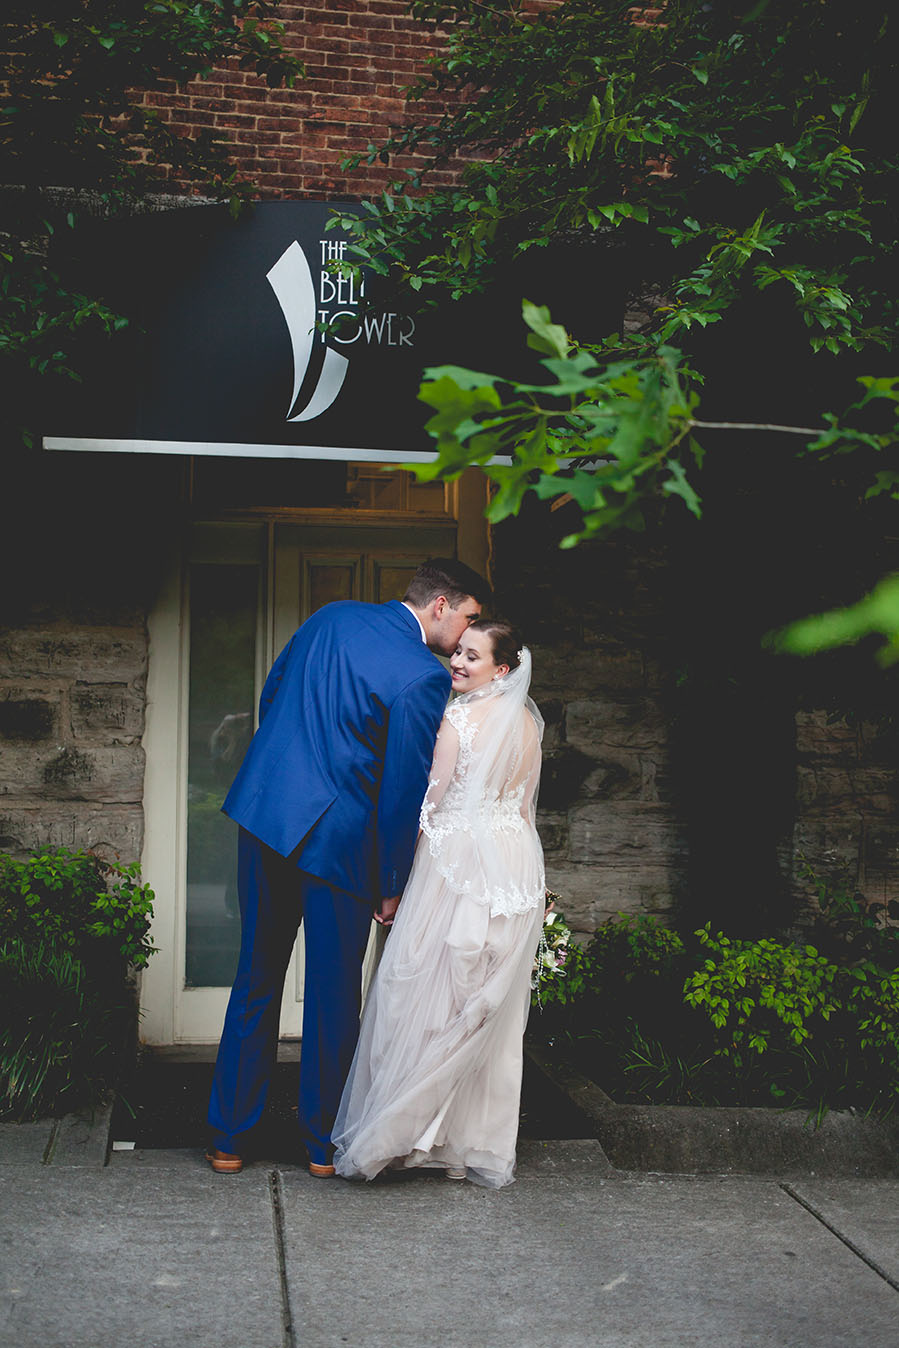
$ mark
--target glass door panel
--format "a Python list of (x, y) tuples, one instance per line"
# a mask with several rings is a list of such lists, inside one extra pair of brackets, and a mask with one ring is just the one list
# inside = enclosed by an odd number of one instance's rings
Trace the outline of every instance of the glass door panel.
[(234, 824), (220, 812), (224, 797), (253, 734), (256, 697), (256, 649), (259, 612), (259, 567), (247, 565), (192, 564), (189, 572), (191, 611), (189, 657), (185, 987), (231, 987), (241, 938), (236, 881), (237, 834)]

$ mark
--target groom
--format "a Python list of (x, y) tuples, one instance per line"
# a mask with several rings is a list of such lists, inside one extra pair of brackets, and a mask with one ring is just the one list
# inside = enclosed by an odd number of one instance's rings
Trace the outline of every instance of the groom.
[(261, 1117), (275, 1057), (282, 986), (299, 922), (303, 920), (306, 964), (298, 1118), (313, 1175), (331, 1175), (330, 1132), (357, 1039), (362, 962), (373, 917), (386, 926), (392, 922), (410, 867), (437, 729), (451, 689), (450, 676), (432, 653), (450, 655), (490, 593), (482, 578), (458, 560), (436, 559), (419, 566), (402, 600), (379, 605), (344, 601), (324, 606), (301, 626), (273, 665), (260, 698), (259, 726), (222, 809), (239, 824), (238, 881), (243, 939), (215, 1069), (208, 1117), (213, 1136), (207, 1158), (218, 1173), (239, 1172), (244, 1135)]

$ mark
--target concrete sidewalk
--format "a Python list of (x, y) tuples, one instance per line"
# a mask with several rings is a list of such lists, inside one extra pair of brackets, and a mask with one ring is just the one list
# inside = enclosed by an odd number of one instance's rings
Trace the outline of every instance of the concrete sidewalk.
[(234, 1178), (213, 1175), (197, 1151), (114, 1152), (107, 1166), (88, 1129), (73, 1126), (50, 1147), (47, 1124), (0, 1128), (0, 1344), (14, 1348), (318, 1348), (325, 1345), (425, 1348), (670, 1348), (896, 1348), (899, 1343), (899, 1181), (635, 1176), (612, 1172), (596, 1141), (523, 1142), (517, 1183), (500, 1193), (447, 1181), (438, 1173), (411, 1173), (366, 1186), (312, 1178), (301, 1168), (259, 1161)]

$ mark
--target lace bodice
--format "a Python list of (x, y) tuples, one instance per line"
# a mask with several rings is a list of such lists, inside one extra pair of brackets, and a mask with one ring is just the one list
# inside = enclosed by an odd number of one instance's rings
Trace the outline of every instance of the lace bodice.
[[(458, 701), (448, 707), (438, 738), (429, 786), (421, 808), (420, 825), (436, 867), (448, 884), (458, 893), (490, 906), (491, 915), (510, 915), (524, 912), (544, 900), (544, 885), (540, 845), (533, 822), (533, 808), (539, 769), (539, 744), (535, 738), (528, 757), (516, 759), (514, 772), (497, 778), (477, 769), (478, 741), (485, 706)], [(509, 857), (516, 855), (531, 862), (518, 868)]]
[(457, 730), (459, 743), (455, 767), (438, 803), (430, 798), (441, 785), (440, 779), (432, 774), (421, 812), (420, 828), (431, 836), (457, 830), (469, 832), (511, 830), (520, 832), (524, 825), (522, 807), (526, 782), (522, 782), (503, 792), (492, 789), (481, 791), (476, 800), (468, 801), (468, 781), (478, 724), (470, 719), (468, 706), (455, 704), (447, 710), (446, 719)]

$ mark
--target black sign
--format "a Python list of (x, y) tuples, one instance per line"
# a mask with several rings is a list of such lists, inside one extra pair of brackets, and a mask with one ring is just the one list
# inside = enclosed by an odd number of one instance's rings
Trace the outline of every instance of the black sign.
[(222, 207), (197, 207), (149, 214), (102, 230), (93, 240), (92, 267), (109, 297), (136, 316), (132, 337), (124, 345), (131, 372), (102, 363), (78, 411), (59, 410), (52, 434), (153, 442), (140, 447), (223, 454), (320, 451), (413, 453), (430, 452), (434, 444), (423, 428), (430, 412), (417, 398), (423, 368), (450, 362), (503, 373), (520, 373), (527, 362), (520, 299), (554, 303), (543, 290), (575, 289), (601, 336), (618, 322), (619, 296), (595, 272), (600, 250), (589, 249), (592, 275), (585, 277), (559, 259), (559, 249), (540, 250), (527, 272), (500, 282), (485, 296), (421, 316), (363, 300), (359, 282), (338, 268), (347, 246), (343, 232), (327, 227), (334, 214), (354, 207), (302, 201), (259, 204), (236, 223)]
[(361, 314), (359, 287), (349, 274), (335, 274), (327, 264), (341, 259), (347, 243), (342, 233), (325, 228), (333, 213), (326, 203), (290, 202), (262, 204), (236, 224), (216, 212), (208, 222), (197, 222), (194, 238), (180, 240), (192, 261), (176, 260), (177, 286), (170, 287), (154, 318), (136, 433), (141, 438), (397, 449), (426, 448), (416, 396), (423, 359), (416, 340), (415, 318), (392, 311)]

